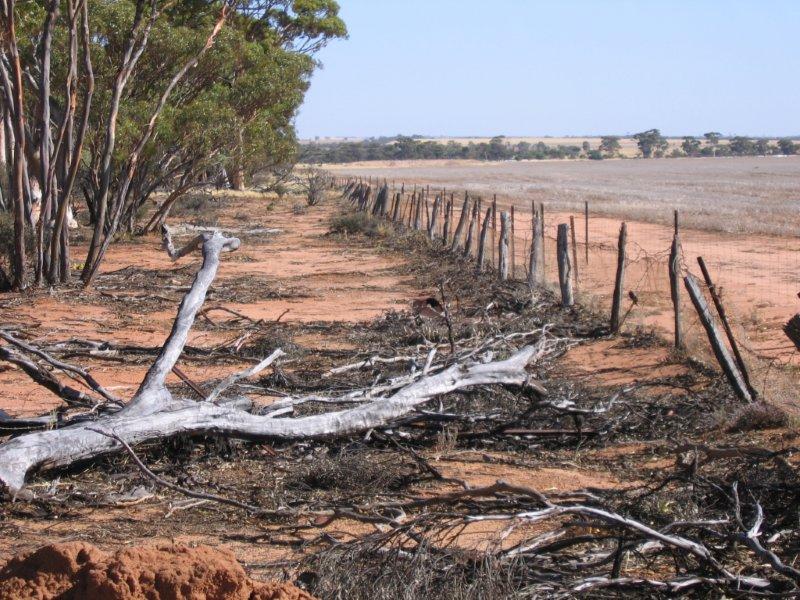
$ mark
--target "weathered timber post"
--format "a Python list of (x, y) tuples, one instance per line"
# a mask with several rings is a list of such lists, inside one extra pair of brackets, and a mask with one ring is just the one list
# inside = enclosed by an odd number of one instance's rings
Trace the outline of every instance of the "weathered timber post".
[(400, 192), (395, 193), (395, 201), (393, 209), (392, 221), (396, 223), (400, 220), (400, 210), (402, 202), (402, 197)]
[(515, 258), (516, 254), (515, 249), (516, 249), (515, 238), (515, 209), (513, 203), (511, 207), (510, 218), (510, 252), (511, 274), (511, 278), (515, 280)]
[(528, 258), (528, 285), (532, 290), (534, 285), (541, 284), (544, 279), (544, 267), (542, 251), (542, 220), (535, 206), (531, 201), (531, 207), (533, 211), (531, 219), (531, 252)]
[(414, 226), (413, 224), (415, 230), (420, 230), (422, 223), (422, 210), (423, 200), (422, 191), (417, 195), (416, 202), (416, 209), (414, 219)]
[(584, 211), (585, 225), (585, 264), (588, 265), (589, 263), (589, 205), (588, 201), (585, 201)]
[(498, 250), (499, 254), (498, 273), (500, 279), (504, 281), (508, 279), (509, 273), (509, 245), (510, 223), (510, 217), (508, 212), (502, 210), (501, 215), (501, 224), (499, 246)]
[(441, 196), (436, 196), (433, 207), (430, 224), (429, 223), (428, 234), (429, 238), (432, 242), (435, 238), (437, 233), (437, 229), (436, 229), (438, 221), (439, 209), (441, 201)]
[(472, 245), (475, 237), (476, 220), (478, 219), (478, 202), (476, 199), (473, 203), (466, 239), (463, 252), (463, 256), (468, 258), (471, 254)]
[(557, 236), (557, 258), (560, 288), (562, 299), (562, 306), (567, 307), (573, 306), (574, 302), (571, 273), (571, 268), (569, 252), (569, 225), (565, 223), (558, 225)]
[(456, 251), (460, 246), (460, 241), (463, 235), (469, 213), (470, 202), (468, 194), (465, 193), (465, 197), (461, 212), (451, 245), (451, 250)]
[(680, 300), (680, 283), (681, 271), (680, 262), (682, 253), (678, 227), (678, 222), (677, 211), (675, 211), (675, 229), (671, 246), (668, 267), (670, 282), (671, 300), (673, 305), (674, 319), (674, 347), (680, 350), (684, 349), (682, 315)]
[(753, 399), (758, 398), (758, 393), (752, 386), (747, 368), (734, 335), (721, 298), (713, 281), (702, 257), (696, 257), (705, 281), (730, 345), (737, 366), (748, 391)]
[(577, 288), (578, 285), (579, 273), (577, 257), (577, 247), (576, 236), (575, 221), (574, 216), (570, 215), (570, 230), (571, 234), (572, 256), (573, 261), (574, 281)]
[(447, 200), (445, 206), (444, 216), (443, 231), (442, 242), (444, 246), (448, 246), (449, 240), (452, 213), (451, 208), (451, 200)]
[(614, 291), (612, 302), (612, 309), (610, 327), (613, 334), (618, 333), (621, 325), (620, 318), (625, 271), (627, 232), (627, 225), (623, 222), (620, 229), (618, 244), (618, 257)]
[(717, 360), (737, 395), (748, 402), (753, 400), (746, 384), (727, 348), (722, 341), (720, 333), (696, 278), (690, 274), (684, 277), (684, 283), (691, 300), (706, 331), (711, 346)]
[(478, 273), (482, 273), (484, 266), (486, 253), (485, 252), (489, 226), (490, 224), (491, 208), (488, 208), (482, 225), (478, 248), (477, 261), (477, 267), (476, 269)]

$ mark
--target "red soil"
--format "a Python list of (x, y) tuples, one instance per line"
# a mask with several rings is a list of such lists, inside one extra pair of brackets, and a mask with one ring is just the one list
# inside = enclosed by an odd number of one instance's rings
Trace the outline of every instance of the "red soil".
[(290, 584), (274, 582), (261, 583), (249, 579), (232, 554), (206, 546), (190, 547), (178, 545), (143, 546), (124, 549), (110, 555), (89, 544), (80, 541), (46, 546), (32, 553), (11, 559), (0, 572), (0, 600), (42, 599), (75, 600), (89, 598), (112, 600), (201, 600), (313, 600), (312, 596)]

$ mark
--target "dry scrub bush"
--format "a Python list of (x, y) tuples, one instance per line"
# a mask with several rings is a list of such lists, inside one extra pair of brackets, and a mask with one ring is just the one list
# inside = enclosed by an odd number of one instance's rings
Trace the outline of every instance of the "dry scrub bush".
[(346, 213), (336, 216), (332, 221), (330, 227), (331, 233), (348, 235), (361, 234), (371, 237), (383, 237), (389, 234), (389, 227), (385, 222), (379, 221), (362, 212), (355, 212), (353, 213)]
[(786, 412), (774, 405), (763, 402), (758, 402), (744, 406), (737, 410), (731, 418), (726, 428), (728, 432), (740, 432), (753, 431), (778, 428), (789, 425), (790, 420)]
[(438, 600), (498, 600), (527, 597), (524, 592), (526, 578), (524, 565), (515, 561), (500, 562), (489, 557), (475, 561), (464, 559), (460, 561), (454, 556), (429, 551), (424, 548), (408, 553), (401, 553), (391, 548), (376, 549), (339, 547), (318, 554), (304, 565), (306, 570), (300, 577), (311, 593), (320, 598), (346, 598), (350, 600), (416, 600), (424, 598), (434, 598)]

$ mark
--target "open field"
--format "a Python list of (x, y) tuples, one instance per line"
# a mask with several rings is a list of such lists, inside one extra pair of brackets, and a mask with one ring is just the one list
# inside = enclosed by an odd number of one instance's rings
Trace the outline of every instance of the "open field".
[(420, 183), (455, 191), (467, 189), (484, 197), (492, 196), (529, 205), (531, 201), (543, 202), (552, 210), (583, 210), (584, 201), (590, 202), (592, 213), (665, 224), (671, 222), (673, 209), (680, 210), (684, 224), (693, 228), (737, 232), (798, 235), (800, 228), (800, 156), (787, 157), (696, 158), (672, 159), (582, 161), (565, 160), (508, 162), (440, 161), (370, 162), (325, 166), (334, 173), (377, 177), (391, 182), (411, 184)]

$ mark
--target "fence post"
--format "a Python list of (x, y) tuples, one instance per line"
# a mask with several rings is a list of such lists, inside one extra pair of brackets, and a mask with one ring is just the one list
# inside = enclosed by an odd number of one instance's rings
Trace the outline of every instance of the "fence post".
[(545, 218), (544, 203), (540, 201), (539, 214), (541, 222), (541, 255), (542, 259), (541, 264), (542, 273), (544, 274), (546, 265), (545, 264)]
[(472, 244), (475, 234), (476, 220), (478, 213), (478, 203), (477, 200), (473, 202), (467, 235), (465, 245), (464, 244), (463, 256), (468, 258), (470, 256)]
[(562, 306), (567, 307), (573, 306), (574, 302), (571, 275), (571, 267), (569, 253), (569, 225), (565, 223), (558, 225), (557, 236), (557, 261), (558, 265), (559, 279), (562, 301)]
[(610, 327), (613, 334), (619, 333), (620, 325), (620, 316), (624, 283), (625, 266), (627, 233), (627, 224), (623, 222), (620, 229), (618, 244), (618, 258), (614, 292), (613, 295), (611, 320)]
[(676, 209), (675, 214), (675, 225), (668, 266), (670, 281), (671, 298), (673, 306), (674, 316), (674, 348), (681, 350), (684, 348), (683, 336), (682, 315), (680, 303), (680, 270), (681, 248), (678, 224), (678, 212)]
[(585, 201), (584, 211), (585, 223), (585, 264), (588, 265), (589, 263), (589, 205), (588, 201)]
[(402, 202), (402, 197), (400, 192), (396, 192), (394, 196), (395, 196), (395, 200), (393, 208), (392, 221), (396, 223), (400, 220), (400, 209)]
[(430, 222), (428, 230), (428, 235), (430, 240), (434, 242), (436, 235), (437, 231), (436, 229), (439, 210), (441, 200), (441, 196), (436, 196), (433, 206), (433, 209), (431, 213)]
[(454, 233), (454, 237), (452, 241), (451, 250), (456, 251), (460, 246), (460, 241), (466, 225), (466, 220), (469, 215), (469, 197), (467, 193), (465, 193), (465, 197), (458, 223)]
[(416, 208), (414, 220), (414, 229), (418, 231), (421, 227), (422, 219), (422, 191), (416, 196)]
[(510, 221), (510, 217), (508, 212), (504, 211), (501, 214), (501, 225), (499, 245), (499, 263), (498, 267), (500, 279), (504, 281), (508, 279), (509, 273), (509, 243)]
[(451, 200), (447, 200), (445, 205), (445, 209), (443, 229), (443, 245), (447, 246), (449, 242), (450, 229), (451, 217)]
[(684, 279), (684, 284), (701, 321), (705, 329), (716, 358), (737, 395), (744, 400), (752, 402), (752, 398), (742, 377), (728, 351), (727, 347), (722, 343), (722, 339), (704, 296), (701, 291), (696, 278), (688, 274)]
[(725, 308), (714, 284), (703, 258), (698, 255), (697, 259), (707, 286), (726, 334), (737, 365), (746, 387), (753, 399), (758, 398), (758, 393), (752, 386), (747, 369), (730, 325)]
[(477, 261), (477, 265), (476, 269), (478, 273), (482, 273), (485, 261), (485, 250), (491, 213), (491, 208), (487, 208), (486, 214), (482, 225), (478, 248)]
[(579, 271), (577, 257), (577, 247), (576, 238), (575, 221), (574, 216), (570, 215), (570, 230), (571, 234), (572, 256), (573, 262), (574, 280), (576, 288), (578, 287)]
[(534, 205), (532, 219), (532, 238), (529, 265), (528, 283), (531, 288), (536, 284), (543, 284), (543, 242), (542, 221), (540, 215)]

